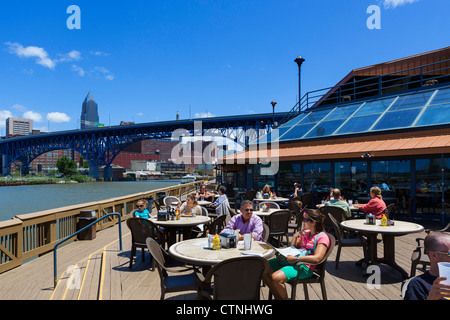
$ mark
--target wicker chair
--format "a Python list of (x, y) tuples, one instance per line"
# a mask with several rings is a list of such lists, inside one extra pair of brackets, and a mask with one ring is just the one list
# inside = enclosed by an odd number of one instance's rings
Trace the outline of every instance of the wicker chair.
[[(216, 265), (209, 270), (205, 277), (200, 273), (196, 273), (198, 280), (197, 299), (204, 299), (202, 298), (217, 300), (260, 300), (260, 291), (261, 283), (264, 273), (270, 268), (267, 260), (263, 258), (254, 256), (245, 256), (225, 260)], [(210, 288), (213, 281), (212, 292), (205, 288)]]

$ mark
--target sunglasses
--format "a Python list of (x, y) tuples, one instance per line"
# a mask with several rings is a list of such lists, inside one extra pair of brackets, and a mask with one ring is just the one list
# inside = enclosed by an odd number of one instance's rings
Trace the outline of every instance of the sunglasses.
[(310, 222), (311, 223), (315, 221), (309, 218), (303, 218), (303, 222), (307, 223)]
[(254, 211), (251, 207), (250, 209), (244, 209), (241, 211), (249, 212), (253, 212)]
[(145, 205), (138, 205), (136, 206), (140, 208), (141, 207), (145, 207)]

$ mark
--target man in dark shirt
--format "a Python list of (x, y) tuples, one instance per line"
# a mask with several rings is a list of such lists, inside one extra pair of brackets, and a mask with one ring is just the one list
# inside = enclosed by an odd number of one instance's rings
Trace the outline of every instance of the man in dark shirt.
[(409, 280), (405, 283), (403, 288), (405, 300), (438, 300), (445, 297), (450, 299), (450, 285), (441, 284), (447, 278), (439, 277), (439, 273), (438, 262), (450, 262), (450, 235), (443, 232), (431, 232), (425, 239), (424, 246), (424, 250), (430, 259), (430, 270), (419, 276), (417, 276)]

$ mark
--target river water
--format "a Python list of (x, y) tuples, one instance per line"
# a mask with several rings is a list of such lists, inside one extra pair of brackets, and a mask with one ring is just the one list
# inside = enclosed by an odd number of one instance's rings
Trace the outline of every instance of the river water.
[(140, 181), (106, 182), (94, 182), (88, 183), (66, 184), (30, 185), (18, 186), (0, 187), (0, 221), (8, 220), (16, 215), (36, 212), (71, 205), (96, 201), (148, 191), (167, 187), (179, 184), (179, 181), (172, 180), (170, 181)]

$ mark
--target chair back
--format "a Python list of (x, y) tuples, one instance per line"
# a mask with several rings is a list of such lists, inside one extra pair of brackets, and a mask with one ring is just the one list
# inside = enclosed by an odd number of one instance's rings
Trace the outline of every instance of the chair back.
[(392, 203), (388, 205), (385, 210), (386, 216), (388, 218), (389, 218), (391, 213), (393, 210), (395, 206), (395, 203)]
[(147, 219), (140, 218), (136, 217), (133, 217), (126, 220), (126, 224), (131, 231), (132, 237), (132, 242), (141, 244), (145, 245), (147, 237), (155, 238), (156, 236), (155, 231), (157, 227), (153, 222)]
[(328, 214), (332, 215), (336, 220), (339, 223), (345, 220), (345, 212), (343, 208), (335, 206), (324, 206), (319, 209), (325, 217), (325, 220), (324, 225), (327, 227), (332, 227), (333, 225), (330, 219)]
[(206, 207), (201, 206), (201, 212), (202, 216), (207, 216), (208, 218), (208, 209), (207, 211)]
[(307, 206), (307, 207), (311, 208), (315, 197), (316, 196), (312, 193), (306, 193), (301, 196), (301, 201), (303, 205), (303, 206)]
[(260, 203), (259, 204), (260, 207), (265, 204), (269, 206), (269, 208), (274, 209), (280, 209), (280, 207), (276, 202), (268, 201), (264, 201)]
[(288, 227), (290, 218), (290, 214), (288, 210), (277, 210), (269, 215), (268, 220), (268, 224), (270, 231), (271, 235), (279, 234), (283, 234), (287, 232), (288, 232)]
[[(289, 201), (288, 208), (292, 216), (294, 217), (298, 214), (297, 213), (301, 212), (302, 208), (302, 202), (299, 200), (294, 199)], [(299, 198), (298, 196), (297, 198)]]
[(265, 223), (263, 223), (263, 224), (262, 241), (267, 242), (267, 241), (269, 237), (270, 231), (269, 226)]
[(160, 277), (161, 283), (163, 283), (163, 279), (168, 276), (168, 274), (165, 267), (165, 260), (160, 245), (152, 238), (148, 237), (145, 241), (145, 242), (150, 253), (156, 263), (157, 267)]
[(177, 197), (173, 196), (168, 196), (164, 198), (164, 205), (167, 207), (165, 208), (172, 207), (176, 207), (180, 201)]
[(213, 277), (214, 286), (213, 297), (214, 300), (259, 300), (260, 296), (261, 282), (264, 272), (269, 269), (268, 261), (264, 258), (253, 256), (245, 256), (225, 260), (214, 266), (207, 274), (205, 278), (205, 283), (210, 283)]
[(326, 264), (328, 258), (332, 252), (335, 246), (336, 241), (335, 237), (331, 234), (330, 233), (326, 233), (329, 238), (329, 246), (327, 249), (327, 251), (321, 261), (319, 262), (313, 272), (321, 277), (324, 277)]
[(216, 227), (218, 231), (217, 232), (220, 233), (225, 227), (225, 221), (227, 217), (226, 215), (222, 215), (218, 217), (209, 225), (208, 229), (210, 234), (214, 234), (216, 233)]
[(244, 198), (246, 200), (248, 200), (253, 201), (256, 197), (257, 191), (255, 190), (249, 190), (245, 193)]
[(332, 214), (328, 213), (327, 215), (331, 222), (335, 231), (337, 238), (338, 241), (341, 241), (343, 237), (342, 234), (342, 230), (340, 226), (340, 223), (336, 220)]

